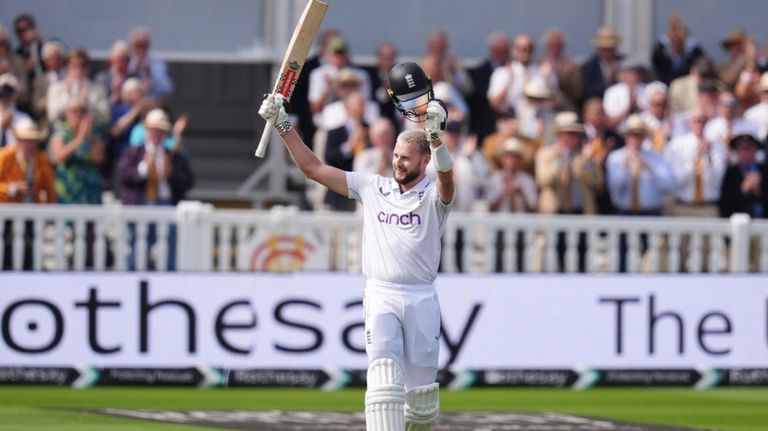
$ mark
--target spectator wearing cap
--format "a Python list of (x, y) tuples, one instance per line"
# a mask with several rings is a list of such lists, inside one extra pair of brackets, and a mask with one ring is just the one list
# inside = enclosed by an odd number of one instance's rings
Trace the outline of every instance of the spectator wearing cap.
[(761, 76), (757, 89), (760, 99), (760, 103), (751, 107), (745, 111), (744, 118), (752, 124), (757, 130), (757, 138), (762, 141), (764, 141), (768, 135), (768, 71)]
[(724, 175), (718, 204), (720, 217), (729, 217), (734, 214), (739, 213), (749, 214), (752, 218), (763, 218), (768, 217), (768, 178), (765, 177), (766, 171), (765, 165), (759, 162), (756, 157), (758, 150), (764, 145), (749, 133), (735, 135), (729, 142), (730, 147), (736, 156), (736, 163), (728, 167)]
[(172, 127), (167, 114), (162, 109), (154, 109), (145, 116), (144, 124), (146, 131), (144, 145), (137, 147), (130, 147), (121, 157), (118, 164), (118, 178), (122, 185), (121, 200), (125, 205), (163, 205), (176, 204), (185, 197), (188, 190), (193, 186), (193, 176), (187, 158), (179, 152), (174, 152), (164, 147), (164, 142)]
[(646, 86), (645, 95), (648, 105), (641, 115), (648, 129), (648, 138), (645, 144), (658, 154), (663, 154), (670, 139), (672, 134), (672, 121), (670, 113), (667, 95), (667, 86), (663, 83), (659, 81), (654, 81)]
[(519, 138), (509, 137), (503, 143), (497, 156), (500, 169), (493, 173), (488, 184), (487, 196), (490, 211), (508, 213), (524, 213), (537, 212), (537, 188), (534, 177), (523, 170), (522, 162), (527, 151), (525, 144)]
[(553, 70), (558, 85), (555, 94), (558, 109), (574, 111), (582, 96), (582, 84), (581, 69), (574, 59), (565, 53), (566, 42), (566, 38), (562, 30), (556, 28), (548, 30), (545, 34), (543, 44), (544, 45), (545, 57), (539, 62), (539, 67), (544, 76), (548, 76)]
[(595, 97), (602, 98), (607, 88), (615, 84), (619, 78), (619, 71), (622, 57), (618, 54), (618, 47), (621, 41), (620, 35), (611, 28), (607, 27), (601, 27), (593, 38), (592, 43), (596, 50), (594, 54), (582, 66), (583, 97), (587, 99)]
[(128, 74), (137, 77), (141, 80), (144, 87), (144, 91), (148, 98), (153, 101), (166, 99), (170, 96), (174, 89), (173, 83), (168, 73), (165, 61), (150, 54), (151, 42), (150, 32), (144, 27), (137, 27), (131, 33), (129, 38), (130, 44), (130, 58), (128, 66)]
[(54, 40), (49, 40), (43, 45), (42, 52), (42, 56), (45, 68), (45, 73), (35, 78), (32, 89), (32, 113), (39, 122), (41, 130), (47, 131), (51, 128), (48, 119), (48, 90), (55, 84), (63, 81), (66, 75), (67, 67), (66, 68), (67, 60), (65, 47), (61, 42)]
[(363, 92), (363, 83), (357, 70), (348, 67), (341, 70), (338, 74), (334, 83), (334, 89), (337, 99), (333, 102), (329, 103), (324, 107), (316, 125), (320, 128), (326, 130), (331, 130), (342, 126), (347, 122), (348, 116), (345, 100), (352, 94), (357, 93), (361, 94), (365, 103), (363, 114), (366, 123), (370, 124), (380, 117), (379, 105), (368, 98)]
[(371, 84), (371, 94), (367, 97), (378, 104), (380, 115), (387, 118), (394, 123), (397, 119), (395, 108), (387, 92), (389, 85), (389, 72), (397, 63), (398, 52), (396, 46), (390, 43), (383, 43), (376, 47), (376, 66), (368, 71)]
[(386, 177), (393, 177), (392, 164), (392, 155), (396, 139), (396, 133), (393, 123), (389, 119), (382, 117), (371, 124), (369, 132), (369, 139), (371, 146), (363, 150), (353, 158), (353, 171), (358, 172), (375, 174)]
[(670, 108), (673, 113), (690, 111), (698, 102), (699, 85), (703, 82), (708, 82), (715, 81), (716, 77), (715, 71), (710, 60), (705, 57), (699, 57), (693, 64), (688, 75), (673, 80), (670, 85), (669, 94)]
[(349, 56), (349, 48), (345, 39), (341, 36), (337, 36), (329, 41), (324, 58), (324, 63), (312, 71), (309, 77), (308, 99), (310, 104), (310, 109), (315, 117), (315, 125), (322, 123), (321, 113), (327, 104), (339, 99), (336, 93), (334, 84), (338, 79), (340, 72), (346, 68), (350, 68), (357, 76), (360, 82), (362, 93), (367, 96), (372, 93), (368, 74), (363, 70), (352, 65)]
[(704, 134), (704, 128), (709, 118), (702, 109), (697, 108), (689, 113), (688, 119), (691, 131), (672, 140), (665, 154), (665, 158), (670, 165), (674, 174), (676, 183), (675, 195), (676, 203), (672, 208), (672, 215), (690, 217), (717, 217), (717, 203), (719, 199), (723, 175), (728, 163), (726, 146), (721, 142), (708, 140)]
[(17, 78), (8, 72), (0, 76), (0, 148), (17, 143), (13, 131), (20, 122), (30, 119), (29, 115), (23, 112), (19, 111), (16, 102), (17, 90), (19, 86)]
[(17, 144), (3, 147), (0, 151), (0, 202), (31, 203), (56, 203), (56, 194), (54, 184), (54, 176), (49, 158), (43, 150), (39, 149), (39, 145), (44, 137), (33, 121), (28, 117), (16, 123), (13, 130)]
[(85, 100), (88, 110), (93, 117), (94, 123), (98, 127), (108, 124), (110, 112), (109, 103), (104, 88), (92, 82), (88, 75), (90, 66), (90, 59), (85, 49), (72, 49), (67, 67), (67, 71), (64, 79), (50, 86), (47, 97), (47, 109), (49, 122), (54, 123), (62, 119), (67, 106), (70, 100), (76, 98)]
[(674, 192), (675, 182), (671, 168), (661, 155), (643, 146), (648, 136), (648, 129), (644, 120), (638, 113), (628, 117), (624, 132), (625, 146), (611, 153), (607, 160), (607, 183), (611, 198), (619, 214), (632, 215), (661, 215), (662, 206), (664, 202), (664, 196)]
[(639, 61), (629, 60), (622, 65), (620, 77), (620, 81), (606, 89), (603, 102), (605, 111), (608, 117), (609, 124), (613, 127), (619, 127), (628, 115), (641, 112), (647, 108), (647, 101), (645, 97), (645, 84), (644, 82), (645, 68)]
[(468, 100), (470, 111), (470, 131), (478, 136), (478, 142), (483, 143), (485, 139), (496, 131), (496, 116), (490, 105), (487, 97), (491, 76), (496, 68), (505, 66), (509, 62), (510, 56), (510, 39), (502, 32), (497, 31), (490, 34), (487, 41), (488, 53), (485, 59), (477, 66), (468, 70), (474, 86), (474, 90)]
[(704, 50), (699, 43), (690, 33), (677, 12), (673, 12), (670, 16), (666, 33), (659, 38), (654, 47), (652, 55), (652, 61), (656, 78), (668, 86), (674, 80), (688, 74), (691, 67), (697, 59), (705, 56)]
[(115, 106), (121, 102), (122, 88), (125, 81), (134, 76), (129, 70), (130, 56), (129, 45), (124, 40), (118, 40), (112, 46), (109, 59), (107, 61), (108, 68), (99, 72), (94, 78), (94, 82), (106, 89), (108, 99), (111, 106)]
[(517, 125), (518, 133), (525, 138), (534, 143), (535, 150), (542, 146), (550, 145), (554, 140), (554, 125), (555, 115), (554, 104), (555, 104), (553, 92), (543, 79), (537, 77), (529, 80), (524, 87), (524, 94), (525, 98), (518, 106), (516, 110), (517, 114)]
[(56, 190), (59, 203), (68, 204), (101, 204), (102, 182), (100, 167), (105, 158), (104, 144), (98, 132), (94, 130), (92, 117), (88, 112), (86, 102), (78, 97), (69, 101), (65, 113), (65, 119), (58, 127), (51, 140), (50, 149), (53, 161), (56, 166)]
[(30, 93), (28, 85), (27, 75), (25, 70), (24, 61), (20, 56), (12, 50), (11, 43), (5, 31), (4, 27), (0, 24), (0, 75), (9, 73), (16, 77), (19, 84), (18, 98), (20, 105), (25, 105)]
[(527, 82), (536, 77), (544, 79), (551, 89), (556, 89), (558, 85), (556, 75), (552, 69), (548, 75), (544, 75), (537, 64), (533, 61), (535, 45), (532, 37), (527, 34), (519, 34), (514, 40), (512, 51), (512, 59), (505, 67), (497, 67), (491, 76), (487, 96), (490, 106), (499, 114), (504, 114), (511, 110), (517, 109), (524, 99), (524, 89)]
[(716, 142), (726, 147), (731, 140), (740, 131), (755, 129), (750, 122), (741, 116), (741, 109), (739, 101), (731, 91), (724, 91), (719, 94), (718, 107), (718, 116), (709, 120), (704, 129), (704, 137), (711, 142)]
[(535, 170), (537, 183), (540, 188), (539, 203), (539, 212), (546, 214), (594, 214), (598, 212), (595, 202), (595, 192), (603, 187), (603, 174), (600, 168), (592, 159), (582, 152), (582, 146), (584, 138), (584, 126), (579, 122), (576, 114), (572, 112), (560, 112), (555, 119), (555, 128), (556, 136), (554, 145), (540, 147), (535, 156), (536, 166)]
[[(358, 90), (346, 96), (343, 102), (346, 114), (344, 124), (328, 131), (327, 139), (325, 144), (324, 159), (328, 165), (346, 171), (353, 171), (353, 159), (368, 146), (368, 124), (365, 119), (365, 107), (367, 101), (361, 91)], [(356, 202), (329, 189), (325, 194), (324, 203), (330, 210), (345, 211), (354, 211)]]
[(747, 62), (747, 50), (748, 38), (745, 32), (740, 29), (735, 29), (730, 32), (726, 38), (721, 41), (721, 46), (727, 53), (729, 57), (727, 61), (720, 64), (717, 68), (717, 73), (719, 80), (725, 84), (730, 89), (734, 88), (741, 73), (745, 69)]

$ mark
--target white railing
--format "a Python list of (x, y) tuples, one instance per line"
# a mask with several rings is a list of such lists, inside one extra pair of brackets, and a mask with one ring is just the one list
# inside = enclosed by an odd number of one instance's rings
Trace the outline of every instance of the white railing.
[[(277, 208), (269, 211), (243, 210), (216, 210), (210, 205), (197, 202), (183, 202), (176, 207), (0, 205), (0, 262), (5, 270), (34, 270), (65, 271), (102, 270), (267, 271), (326, 270), (358, 272), (360, 268), (361, 219), (356, 214), (299, 212), (289, 208)], [(448, 272), (636, 272), (768, 272), (768, 221), (752, 220), (747, 215), (737, 215), (729, 219), (468, 214), (455, 213), (450, 215), (443, 243), (442, 270)]]

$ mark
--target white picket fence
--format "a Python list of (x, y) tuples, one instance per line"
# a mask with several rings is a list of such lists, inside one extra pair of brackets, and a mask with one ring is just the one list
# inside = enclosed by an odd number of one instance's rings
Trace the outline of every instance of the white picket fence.
[[(198, 271), (264, 271), (326, 270), (360, 272), (360, 237), (361, 219), (355, 214), (299, 212), (289, 208), (278, 208), (268, 211), (244, 210), (219, 210), (199, 202), (183, 202), (175, 207), (5, 205), (0, 205), (0, 261), (6, 270), (83, 271), (169, 270)], [(727, 219), (477, 214), (454, 213), (450, 215), (443, 243), (442, 271), (484, 273), (497, 271), (508, 272), (616, 272), (620, 270), (620, 238), (627, 246), (624, 271), (632, 272), (768, 272), (768, 221), (751, 219), (743, 214)], [(558, 252), (558, 240), (563, 250)]]

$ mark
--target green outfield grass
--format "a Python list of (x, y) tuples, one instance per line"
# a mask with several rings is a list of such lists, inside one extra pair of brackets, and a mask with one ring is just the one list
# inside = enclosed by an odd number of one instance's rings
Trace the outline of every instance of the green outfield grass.
[[(187, 426), (157, 424), (67, 411), (57, 409), (107, 408), (204, 410), (317, 410), (354, 411), (362, 409), (363, 393), (360, 389), (335, 392), (323, 392), (316, 390), (274, 389), (212, 389), (208, 390), (165, 388), (97, 388), (82, 390), (48, 387), (0, 387), (0, 429), (5, 431), (70, 430), (167, 430), (188, 431), (206, 429)], [(443, 411), (547, 411), (659, 424), (734, 431), (768, 431), (768, 389), (718, 389), (703, 391), (684, 389), (595, 389), (581, 392), (552, 389), (475, 389), (461, 392), (441, 391)]]

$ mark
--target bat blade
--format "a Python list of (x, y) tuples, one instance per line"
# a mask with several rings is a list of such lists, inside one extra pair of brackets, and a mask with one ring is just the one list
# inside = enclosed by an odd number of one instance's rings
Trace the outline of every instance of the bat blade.
[[(278, 74), (277, 80), (273, 89), (273, 93), (280, 93), (288, 100), (290, 100), (310, 49), (318, 32), (329, 4), (319, 0), (309, 0), (296, 26)], [(272, 122), (268, 120), (254, 156), (261, 158), (265, 155), (271, 132), (273, 126)]]

